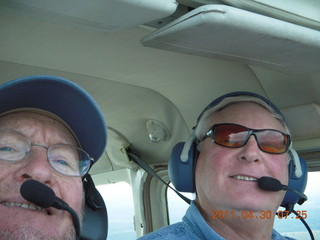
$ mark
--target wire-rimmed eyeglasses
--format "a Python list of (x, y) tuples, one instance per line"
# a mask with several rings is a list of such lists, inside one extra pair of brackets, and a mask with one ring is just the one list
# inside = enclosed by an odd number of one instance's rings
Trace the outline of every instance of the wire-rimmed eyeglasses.
[(32, 146), (36, 146), (45, 148), (47, 153), (47, 159), (51, 167), (56, 171), (64, 175), (68, 176), (81, 177), (85, 175), (89, 170), (93, 160), (85, 151), (78, 147), (70, 144), (55, 144), (50, 146), (46, 146), (41, 144), (32, 143), (30, 139), (26, 136), (21, 133), (11, 129), (0, 128), (0, 160), (11, 162), (17, 162), (22, 160), (28, 158), (32, 150)]

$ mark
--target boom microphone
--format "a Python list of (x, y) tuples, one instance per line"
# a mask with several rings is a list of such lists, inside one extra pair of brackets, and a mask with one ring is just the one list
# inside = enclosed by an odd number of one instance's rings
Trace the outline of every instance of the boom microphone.
[(71, 214), (75, 228), (76, 234), (76, 238), (80, 240), (80, 224), (79, 219), (76, 212), (65, 202), (61, 199), (57, 197), (52, 189), (44, 184), (34, 180), (26, 180), (22, 185), (20, 189), (20, 192), (23, 198), (30, 202), (39, 206), (43, 208), (53, 207), (60, 210), (65, 210), (67, 211)]
[(294, 192), (296, 194), (301, 197), (301, 199), (299, 203), (300, 205), (302, 204), (308, 199), (306, 195), (297, 191), (297, 190), (290, 188), (286, 185), (281, 184), (281, 182), (274, 178), (265, 176), (258, 179), (258, 185), (261, 189), (269, 191), (279, 191), (281, 190)]
[(282, 185), (280, 181), (274, 178), (264, 176), (259, 179), (258, 180), (258, 186), (262, 189), (269, 191), (275, 191), (286, 190), (285, 185)]
[[(302, 204), (308, 199), (306, 195), (297, 191), (297, 190), (290, 188), (286, 185), (281, 184), (281, 182), (274, 178), (265, 176), (258, 179), (258, 186), (262, 189), (268, 191), (278, 191), (282, 190), (286, 191), (290, 191), (296, 194), (301, 198), (298, 203), (301, 205)], [(299, 217), (299, 218), (305, 226), (310, 234), (311, 240), (314, 240), (314, 237), (312, 231), (306, 222), (303, 218)], [(288, 211), (292, 212), (298, 217), (299, 215), (293, 208)]]

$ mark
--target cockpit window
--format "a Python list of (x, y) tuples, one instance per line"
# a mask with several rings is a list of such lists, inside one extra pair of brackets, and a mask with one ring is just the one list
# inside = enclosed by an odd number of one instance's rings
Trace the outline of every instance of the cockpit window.
[(131, 240), (136, 240), (136, 233), (134, 229), (134, 224), (133, 220), (134, 216), (134, 207), (133, 202), (132, 187), (128, 183), (124, 182), (118, 182), (116, 183), (96, 186), (102, 196), (104, 200), (107, 207), (109, 227), (108, 232), (108, 240), (124, 240), (122, 239)]
[[(306, 221), (313, 232), (315, 239), (320, 239), (320, 224), (319, 217), (320, 207), (319, 203), (320, 195), (319, 187), (318, 183), (320, 182), (320, 172), (309, 172), (307, 185), (305, 193), (309, 199), (302, 205), (295, 204), (295, 209), (300, 216)], [(294, 238), (300, 240), (310, 239), (309, 234), (303, 224), (294, 214), (290, 214), (290, 215), (282, 218), (280, 217), (276, 217), (274, 228), (279, 232), (286, 236)], [(279, 208), (278, 212), (279, 211), (284, 211), (284, 208)]]
[[(187, 209), (189, 206), (186, 202), (179, 197), (172, 189), (168, 188), (167, 189), (167, 201), (168, 205), (169, 223), (172, 224), (178, 222), (180, 222), (182, 218), (185, 214)], [(188, 193), (182, 193), (183, 195), (192, 200), (194, 199), (194, 194)], [(173, 187), (172, 183), (170, 183), (170, 186)]]

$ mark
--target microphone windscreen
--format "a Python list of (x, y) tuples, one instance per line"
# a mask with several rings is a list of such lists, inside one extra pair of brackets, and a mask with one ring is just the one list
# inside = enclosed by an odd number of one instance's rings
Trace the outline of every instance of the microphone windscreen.
[(46, 186), (46, 185), (34, 180), (26, 180), (22, 185), (20, 189), (20, 192), (23, 198), (30, 202), (35, 204), (43, 208), (47, 208), (52, 206), (54, 202), (56, 197), (54, 192), (50, 187)]
[(279, 180), (275, 179), (276, 178), (268, 177), (265, 176), (258, 179), (258, 185), (261, 189), (269, 191), (279, 191), (284, 189), (284, 187)]

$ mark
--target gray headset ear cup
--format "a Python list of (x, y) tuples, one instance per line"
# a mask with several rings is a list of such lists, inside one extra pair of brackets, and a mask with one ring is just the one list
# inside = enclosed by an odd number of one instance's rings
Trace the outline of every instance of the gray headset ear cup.
[(191, 192), (191, 193), (195, 192), (195, 183), (194, 179), (195, 171), (196, 154), (195, 143), (192, 144), (188, 152), (188, 158), (186, 161), (182, 161), (180, 157), (184, 147), (185, 143), (183, 142), (179, 142), (173, 147), (171, 154), (168, 167), (169, 171), (169, 176), (174, 186), (178, 191), (185, 192)]
[[(297, 191), (301, 193), (304, 193), (307, 183), (307, 176), (308, 174), (307, 165), (304, 159), (300, 158), (297, 154), (293, 154), (289, 153), (289, 154), (291, 158), (289, 164), (289, 166), (288, 187)], [(290, 191), (287, 191), (285, 196), (281, 204), (282, 207), (292, 206), (297, 203), (301, 200), (301, 197), (294, 193)], [(297, 168), (301, 169), (301, 173), (297, 177), (296, 172)], [(292, 149), (288, 150), (291, 151), (295, 151)], [(299, 166), (296, 166), (298, 162)], [(295, 159), (292, 158), (297, 158)]]

